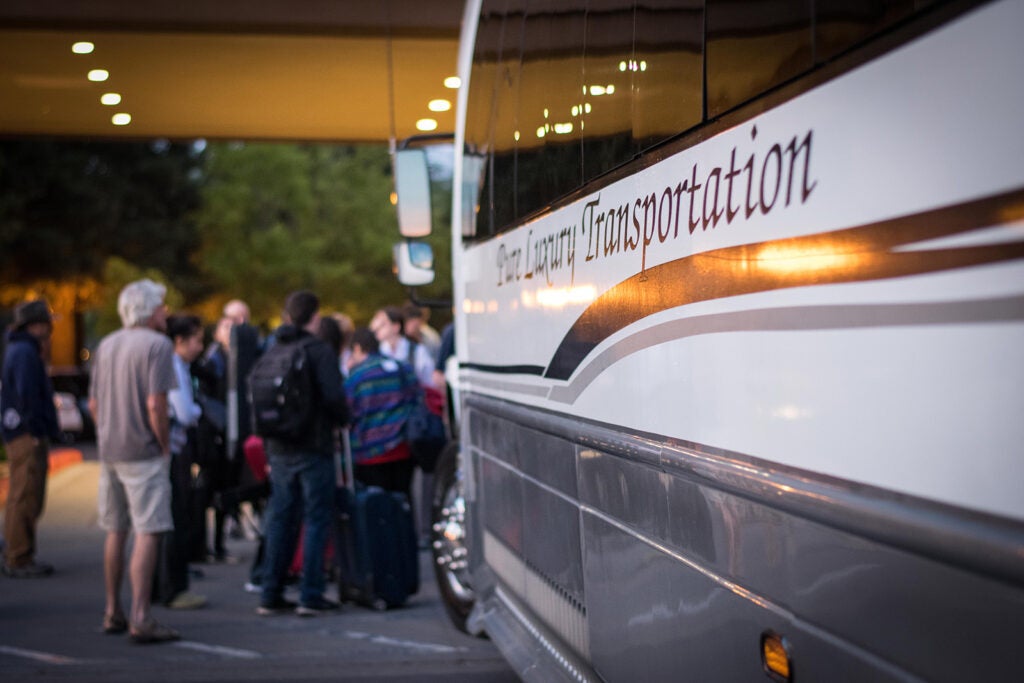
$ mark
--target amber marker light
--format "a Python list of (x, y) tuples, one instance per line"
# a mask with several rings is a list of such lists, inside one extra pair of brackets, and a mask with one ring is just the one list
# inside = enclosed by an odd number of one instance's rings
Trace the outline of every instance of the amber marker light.
[(792, 666), (787, 644), (784, 638), (776, 633), (768, 631), (761, 635), (761, 649), (762, 663), (766, 672), (773, 680), (787, 682), (792, 680)]

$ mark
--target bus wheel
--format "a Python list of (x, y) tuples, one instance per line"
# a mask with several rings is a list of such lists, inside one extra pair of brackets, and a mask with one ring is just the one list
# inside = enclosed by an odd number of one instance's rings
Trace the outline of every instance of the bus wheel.
[(453, 624), (462, 631), (467, 632), (466, 622), (475, 601), (475, 597), (469, 581), (468, 552), (465, 545), (466, 537), (466, 509), (458, 467), (458, 442), (451, 442), (439, 455), (434, 474), (435, 480), (432, 510), (432, 531), (431, 536), (435, 575), (439, 591), (447, 613)]

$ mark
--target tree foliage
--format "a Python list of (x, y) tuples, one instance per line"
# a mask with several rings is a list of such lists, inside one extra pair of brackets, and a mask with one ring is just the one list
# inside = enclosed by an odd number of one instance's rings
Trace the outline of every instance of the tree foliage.
[(271, 319), (279, 313), (285, 295), (295, 289), (308, 288), (318, 292), (326, 308), (347, 312), (358, 322), (365, 322), (378, 306), (402, 301), (405, 295), (392, 274), (391, 246), (397, 238), (396, 214), (389, 201), (391, 185), (389, 156), (383, 146), (335, 146), (256, 143), (211, 145), (207, 150), (207, 170), (197, 222), (202, 238), (197, 261), (224, 298), (239, 297), (249, 302), (255, 319)]
[[(308, 287), (318, 293), (327, 309), (344, 311), (362, 325), (379, 306), (405, 301), (406, 294), (392, 273), (391, 247), (398, 237), (395, 211), (389, 200), (392, 188), (390, 159), (384, 145), (338, 146), (303, 144), (241, 143), (183, 144), (166, 142), (130, 143), (40, 140), (0, 140), (0, 304), (8, 305), (31, 292), (72, 292), (70, 310), (94, 307), (95, 332), (102, 334), (117, 327), (116, 298), (121, 286), (144, 275), (168, 285), (173, 303), (215, 317), (224, 301), (237, 297), (248, 301), (258, 322), (275, 320), (288, 292)], [(440, 284), (427, 289), (431, 298), (447, 296), (448, 242), (442, 229), (431, 238), (438, 258)]]
[(141, 268), (154, 268), (174, 275), (182, 289), (194, 295), (201, 293), (201, 284), (188, 256), (197, 246), (195, 231), (189, 217), (199, 204), (198, 170), (203, 159), (191, 146), (160, 141), (145, 143), (114, 143), (23, 140), (0, 141), (0, 265), (6, 284), (29, 284), (43, 280), (67, 280), (99, 276), (108, 258), (114, 255)]

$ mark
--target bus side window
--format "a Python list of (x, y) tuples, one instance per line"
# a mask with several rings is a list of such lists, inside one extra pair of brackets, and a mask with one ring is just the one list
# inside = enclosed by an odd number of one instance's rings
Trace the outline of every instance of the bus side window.
[(897, 22), (911, 15), (915, 8), (928, 3), (912, 0), (873, 0), (867, 3), (863, 0), (815, 0), (815, 62), (820, 63), (831, 58), (869, 38)]
[(779, 0), (772, 2), (751, 2), (747, 0), (707, 0), (706, 72), (707, 76), (707, 116), (715, 117), (810, 69), (813, 65), (811, 8), (807, 0)]
[(467, 107), (465, 133), (466, 157), (473, 160), (473, 169), (463, 169), (480, 178), (477, 194), (477, 216), (472, 230), (464, 226), (464, 232), (471, 232), (470, 236), (480, 237), (494, 234), (492, 211), (492, 177), (489, 161), (493, 136), (492, 111), (494, 106), (498, 52), (502, 17), (493, 11), (488, 11), (489, 6), (504, 4), (503, 0), (491, 0), (485, 4), (477, 31), (477, 42), (472, 62)]
[(558, 1), (540, 0), (528, 4), (523, 44), (522, 71), (519, 102), (518, 185), (518, 216), (524, 217), (549, 205), (555, 200), (575, 190), (582, 184), (582, 152), (579, 122), (572, 117), (572, 106), (580, 104), (583, 81), (583, 46), (585, 27), (585, 0)]
[(660, 2), (644, 2), (637, 6), (635, 29), (635, 56), (632, 64), (635, 106), (633, 133), (637, 151), (641, 151), (664, 141), (701, 123), (704, 116), (704, 4), (695, 0), (664, 0)]
[(521, 10), (517, 8), (505, 13), (499, 44), (499, 57), (495, 88), (493, 155), (493, 195), (494, 225), (497, 232), (512, 224), (517, 216), (516, 200), (517, 168), (517, 138), (519, 111), (518, 100), (520, 85), (522, 37), (524, 16)]
[(583, 139), (584, 180), (588, 181), (630, 160), (635, 152), (633, 141), (633, 87), (634, 71), (629, 67), (634, 61), (634, 29), (635, 3), (630, 0), (615, 2), (591, 3), (586, 17), (586, 40), (584, 60), (584, 84), (579, 102), (572, 107), (573, 121), (579, 122)]

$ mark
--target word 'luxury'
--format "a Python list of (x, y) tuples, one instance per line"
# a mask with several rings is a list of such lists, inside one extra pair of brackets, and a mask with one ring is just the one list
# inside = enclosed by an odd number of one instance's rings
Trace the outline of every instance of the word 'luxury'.
[[(657, 190), (632, 197), (625, 202), (602, 205), (601, 193), (584, 204), (580, 224), (561, 228), (539, 239), (529, 230), (525, 249), (501, 244), (498, 249), (498, 286), (542, 274), (550, 286), (552, 272), (568, 266), (575, 280), (575, 253), (577, 232), (586, 250), (584, 263), (626, 252), (641, 251), (640, 273), (646, 270), (647, 249), (656, 241), (662, 243), (679, 238), (681, 231), (686, 235), (749, 219), (756, 214), (766, 216), (779, 206), (788, 207), (795, 201), (805, 204), (818, 184), (811, 176), (813, 130), (808, 130), (801, 140), (795, 135), (786, 145), (776, 142), (762, 155), (752, 152), (744, 159), (736, 146), (731, 149), (728, 162), (708, 168), (697, 163), (691, 164), (687, 174)], [(759, 131), (753, 125), (749, 139), (756, 140)]]

